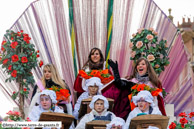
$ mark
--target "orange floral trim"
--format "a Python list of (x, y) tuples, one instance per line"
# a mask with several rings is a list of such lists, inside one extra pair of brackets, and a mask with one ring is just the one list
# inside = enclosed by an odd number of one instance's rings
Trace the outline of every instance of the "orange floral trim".
[(106, 70), (92, 70), (88, 72), (86, 72), (83, 70), (79, 70), (79, 73), (78, 74), (83, 77), (83, 78), (88, 79), (92, 77), (96, 77), (100, 78), (102, 83), (105, 84), (106, 84), (113, 80), (114, 78), (111, 74), (110, 76), (108, 69), (104, 69)]
[(135, 108), (135, 104), (131, 101), (133, 96), (137, 95), (140, 91), (145, 90), (149, 91), (152, 95), (153, 96), (158, 96), (163, 90), (159, 88), (152, 88), (149, 86), (145, 84), (138, 84), (134, 85), (131, 89), (132, 93), (128, 95), (128, 98), (130, 102), (131, 110), (132, 110)]

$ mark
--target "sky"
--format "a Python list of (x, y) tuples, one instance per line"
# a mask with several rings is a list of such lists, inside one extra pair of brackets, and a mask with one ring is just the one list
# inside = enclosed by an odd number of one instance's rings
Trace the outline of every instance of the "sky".
[[(5, 34), (6, 30), (10, 28), (24, 11), (30, 4), (32, 2), (36, 0), (1, 0), (0, 5), (0, 18), (1, 16), (0, 25), (0, 39), (2, 39), (4, 34)], [(154, 0), (157, 5), (162, 9), (162, 11), (168, 15), (169, 15), (168, 10), (169, 8), (173, 9), (171, 13), (174, 18), (174, 24), (177, 25), (178, 20), (181, 24), (182, 22), (182, 18), (185, 17), (187, 22), (187, 17), (191, 18), (192, 23), (193, 22), (194, 16), (194, 0)], [(12, 109), (15, 105), (13, 105), (7, 101), (5, 101), (6, 99), (3, 95), (1, 91), (0, 92), (0, 103), (1, 101), (1, 104), (4, 99), (4, 107), (3, 110), (1, 105), (0, 115), (4, 117), (6, 115), (5, 113)]]

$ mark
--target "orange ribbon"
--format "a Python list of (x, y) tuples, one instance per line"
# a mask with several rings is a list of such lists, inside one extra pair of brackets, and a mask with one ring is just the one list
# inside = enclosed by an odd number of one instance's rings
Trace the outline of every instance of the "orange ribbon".
[(134, 103), (131, 101), (132, 97), (132, 94), (130, 94), (129, 96), (128, 94), (129, 103), (130, 101), (131, 111), (136, 107)]

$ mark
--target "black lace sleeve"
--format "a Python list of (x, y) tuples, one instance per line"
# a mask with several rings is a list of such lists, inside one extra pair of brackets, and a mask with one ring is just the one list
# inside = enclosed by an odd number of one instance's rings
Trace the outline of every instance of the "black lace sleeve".
[(119, 77), (119, 79), (115, 79), (116, 86), (117, 88), (122, 90), (131, 89), (131, 87), (135, 85), (136, 83), (129, 81), (125, 80), (121, 80)]

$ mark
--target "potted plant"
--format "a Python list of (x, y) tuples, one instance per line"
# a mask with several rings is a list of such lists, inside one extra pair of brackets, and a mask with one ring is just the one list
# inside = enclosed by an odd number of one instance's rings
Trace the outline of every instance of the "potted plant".
[[(4, 70), (4, 72), (8, 74), (8, 78), (4, 81), (7, 82), (15, 81), (17, 82), (19, 87), (19, 91), (13, 93), (12, 98), (15, 100), (18, 95), (19, 97), (19, 108), (22, 118), (24, 118), (24, 97), (28, 97), (29, 92), (29, 88), (28, 85), (32, 84), (35, 82), (31, 70), (37, 66), (39, 54), (39, 51), (36, 51), (34, 45), (30, 43), (30, 39), (31, 39), (28, 34), (24, 33), (23, 30), (19, 31), (20, 32), (15, 32), (11, 30), (7, 30), (5, 36), (4, 34), (5, 39), (2, 43), (1, 48), (1, 52), (0, 63), (2, 67)], [(39, 65), (42, 66), (44, 62), (40, 61)]]

